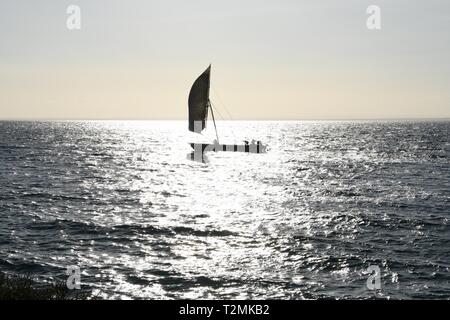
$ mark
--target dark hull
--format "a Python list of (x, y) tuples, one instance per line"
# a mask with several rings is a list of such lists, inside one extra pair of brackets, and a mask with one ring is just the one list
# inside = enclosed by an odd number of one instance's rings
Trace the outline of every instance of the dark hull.
[(264, 152), (264, 148), (260, 145), (239, 145), (235, 144), (231, 145), (219, 144), (216, 145), (212, 144), (190, 143), (190, 145), (195, 152), (201, 152), (203, 153), (209, 151), (219, 152), (217, 151), (233, 152), (256, 153), (262, 153)]

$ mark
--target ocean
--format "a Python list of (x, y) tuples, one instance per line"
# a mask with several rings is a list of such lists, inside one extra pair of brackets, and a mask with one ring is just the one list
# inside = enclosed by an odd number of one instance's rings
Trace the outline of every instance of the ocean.
[(96, 295), (108, 299), (374, 299), (450, 299), (450, 293), (450, 121), (281, 121), (261, 122), (218, 121), (221, 142), (241, 143), (243, 139), (259, 139), (270, 148), (266, 154), (250, 154), (226, 152), (208, 153), (204, 162), (190, 160), (190, 141), (212, 141), (214, 135), (212, 127), (202, 136), (188, 132), (185, 121), (78, 121), (24, 122), (2, 121), (0, 128), (0, 271), (13, 274), (31, 274), (42, 281), (66, 281), (68, 268), (79, 268), (81, 288), (93, 289)]

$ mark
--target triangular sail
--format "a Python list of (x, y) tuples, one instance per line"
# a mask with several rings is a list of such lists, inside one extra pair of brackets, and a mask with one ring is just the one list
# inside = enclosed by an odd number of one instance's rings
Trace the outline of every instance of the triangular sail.
[(188, 103), (189, 107), (189, 130), (193, 132), (199, 133), (206, 128), (206, 121), (208, 114), (209, 99), (210, 83), (210, 78), (211, 66), (209, 66), (197, 79), (194, 83), (190, 91)]

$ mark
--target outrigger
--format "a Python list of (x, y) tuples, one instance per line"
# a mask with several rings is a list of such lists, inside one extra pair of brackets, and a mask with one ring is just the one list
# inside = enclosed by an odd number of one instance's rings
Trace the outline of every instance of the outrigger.
[(260, 141), (251, 144), (247, 143), (239, 145), (237, 144), (231, 144), (231, 145), (215, 143), (211, 144), (203, 143), (190, 143), (191, 147), (196, 151), (206, 152), (209, 151), (216, 151), (214, 152), (223, 151), (237, 152), (254, 153), (264, 153), (266, 146), (262, 145)]

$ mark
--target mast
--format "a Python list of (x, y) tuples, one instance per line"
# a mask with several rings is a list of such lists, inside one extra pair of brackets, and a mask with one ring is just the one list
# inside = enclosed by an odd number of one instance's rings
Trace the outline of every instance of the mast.
[(217, 141), (219, 142), (219, 139), (216, 125), (215, 120), (214, 114), (213, 110), (212, 105), (209, 99), (208, 100), (208, 105), (211, 110), (211, 113), (214, 125)]

